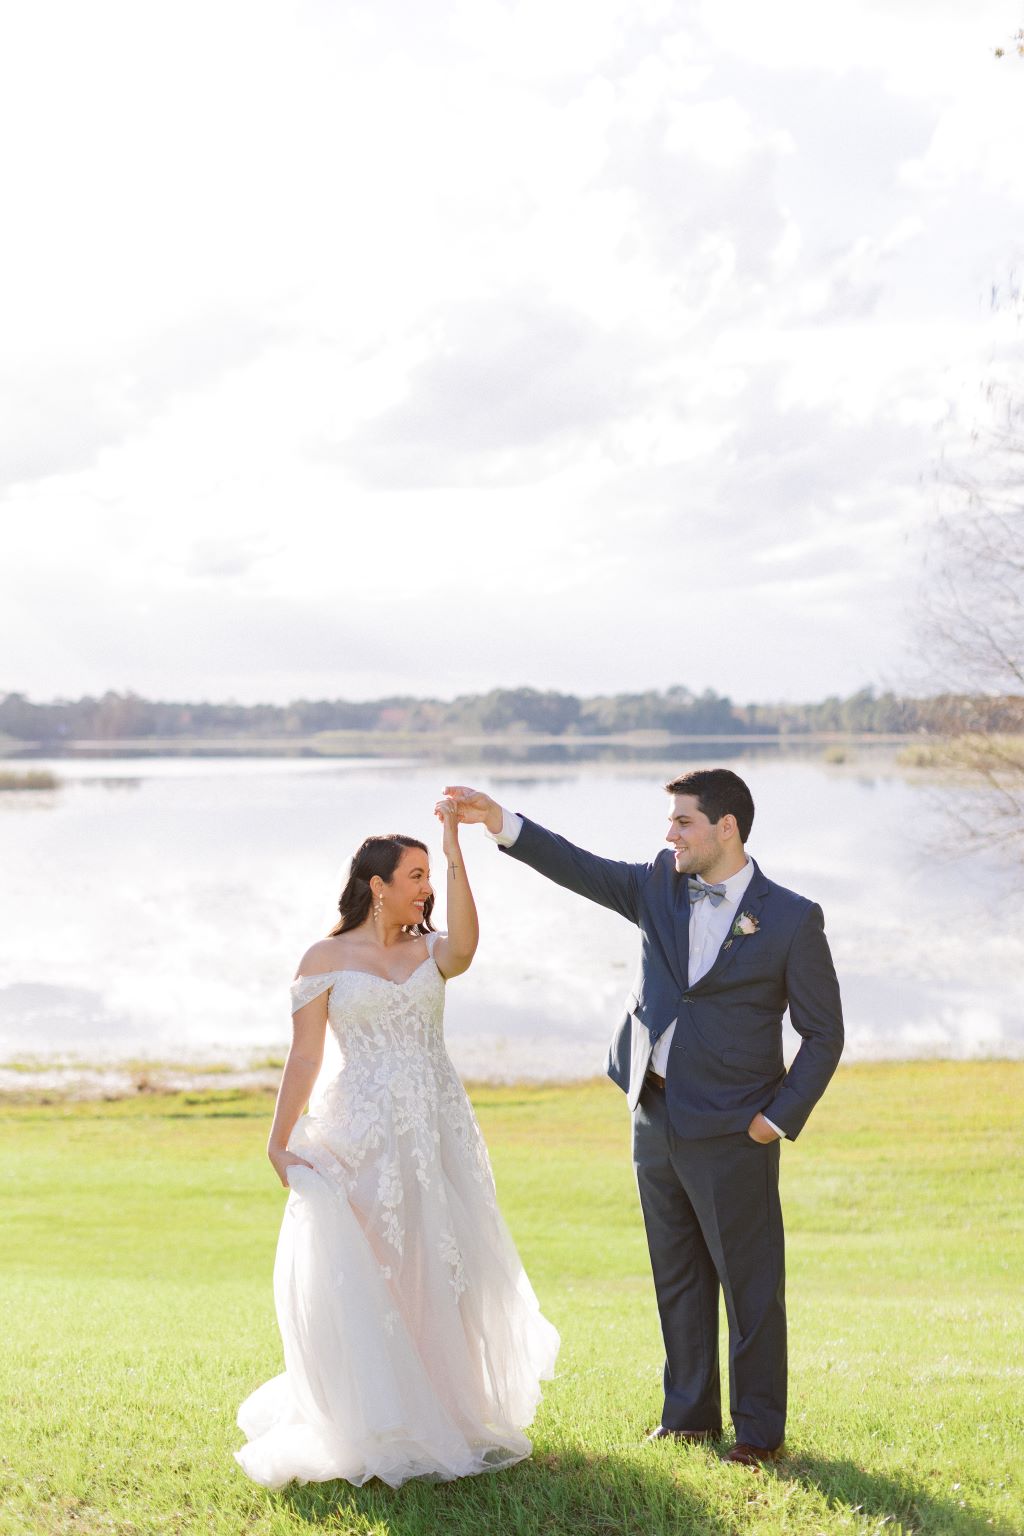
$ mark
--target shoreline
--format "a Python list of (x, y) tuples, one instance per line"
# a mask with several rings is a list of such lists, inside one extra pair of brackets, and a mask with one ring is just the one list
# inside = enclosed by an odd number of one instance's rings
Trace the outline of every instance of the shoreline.
[(209, 738), (176, 736), (46, 741), (17, 741), (9, 736), (0, 741), (0, 760), (11, 761), (139, 757), (273, 757), (418, 756), (429, 757), (469, 751), (517, 753), (558, 748), (568, 756), (610, 749), (626, 749), (645, 753), (690, 747), (738, 746), (793, 748), (864, 747), (900, 747), (927, 740), (918, 733), (823, 732), (733, 733), (678, 735), (655, 728), (603, 735), (562, 735), (542, 733), (424, 733), (365, 731), (329, 731), (289, 737), (222, 736)]
[[(45, 1105), (138, 1100), (179, 1095), (276, 1095), (285, 1061), (262, 1057), (242, 1063), (129, 1059), (102, 1062), (64, 1059), (49, 1061), (40, 1059), (0, 1061), (0, 1105)], [(999, 1049), (989, 1054), (954, 1056), (940, 1053), (867, 1058), (854, 1056), (839, 1062), (838, 1073), (921, 1069), (954, 1066), (969, 1068), (997, 1063), (1018, 1067), (1024, 1060), (1024, 1050), (1015, 1055)], [(515, 1070), (483, 1076), (478, 1072), (459, 1073), (467, 1090), (478, 1091), (518, 1088), (525, 1092), (585, 1087), (607, 1081), (601, 1071), (571, 1078), (548, 1074), (525, 1076)]]

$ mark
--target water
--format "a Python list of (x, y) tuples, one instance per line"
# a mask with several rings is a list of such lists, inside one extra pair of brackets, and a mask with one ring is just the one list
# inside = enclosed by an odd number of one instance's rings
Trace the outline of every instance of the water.
[[(681, 765), (642, 760), (434, 766), (413, 761), (270, 759), (107, 759), (48, 763), (64, 782), (57, 792), (0, 794), (0, 932), (0, 1062), (29, 1057), (208, 1059), (284, 1052), (289, 1036), (287, 988), (303, 950), (331, 926), (348, 857), (369, 832), (405, 831), (425, 838), (441, 871), (440, 837), (431, 809), (444, 781), (470, 782), (597, 852), (626, 859), (646, 858), (662, 844), (668, 801), (659, 785)], [(1024, 928), (1015, 920), (1014, 871), (991, 855), (960, 859), (932, 787), (907, 781), (884, 754), (861, 748), (853, 766), (829, 767), (819, 757), (741, 756), (722, 747), (717, 756), (748, 777), (759, 809), (749, 850), (769, 876), (821, 902), (842, 986), (848, 1025), (848, 1058), (1024, 1055)], [(633, 974), (637, 935), (621, 918), (557, 888), (499, 853), (479, 828), (469, 828), (462, 841), (481, 916), (482, 938), (475, 965), (449, 986), (447, 1028), (451, 1053), (461, 1071), (476, 1078), (577, 1078), (597, 1073)]]

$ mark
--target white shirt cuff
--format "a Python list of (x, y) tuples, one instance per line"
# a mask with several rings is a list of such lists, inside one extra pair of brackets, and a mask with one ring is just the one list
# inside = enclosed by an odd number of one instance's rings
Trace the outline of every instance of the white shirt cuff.
[(767, 1123), (778, 1135), (782, 1139), (786, 1139), (786, 1133), (766, 1116), (763, 1116)]
[(502, 807), (502, 825), (499, 833), (492, 833), (487, 828), (487, 835), (501, 847), (511, 847), (516, 841), (521, 831), (523, 823), (519, 815)]

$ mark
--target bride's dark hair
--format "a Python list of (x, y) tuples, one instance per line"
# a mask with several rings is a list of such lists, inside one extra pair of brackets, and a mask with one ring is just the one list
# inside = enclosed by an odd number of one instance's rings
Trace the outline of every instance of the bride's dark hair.
[[(369, 883), (374, 876), (379, 876), (386, 884), (390, 884), (404, 851), (413, 848), (420, 849), (429, 856), (429, 851), (424, 843), (417, 839), (397, 834), (370, 836), (359, 847), (352, 859), (347, 879), (338, 904), (340, 920), (328, 936), (336, 936), (361, 925), (369, 915), (372, 903), (372, 889)], [(410, 930), (421, 935), (434, 930), (430, 920), (435, 898), (432, 894), (424, 904), (423, 919)]]

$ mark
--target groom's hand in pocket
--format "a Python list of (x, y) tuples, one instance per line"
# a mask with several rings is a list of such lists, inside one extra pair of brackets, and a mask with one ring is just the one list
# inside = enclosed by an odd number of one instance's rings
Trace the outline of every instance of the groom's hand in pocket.
[(467, 786), (445, 786), (444, 795), (455, 803), (459, 822), (467, 824), (482, 822), (491, 833), (498, 834), (501, 830), (503, 817), (501, 806), (494, 799), (483, 792)]
[(780, 1139), (779, 1135), (760, 1112), (753, 1119), (747, 1129), (748, 1136), (756, 1142), (763, 1144), (768, 1144)]

